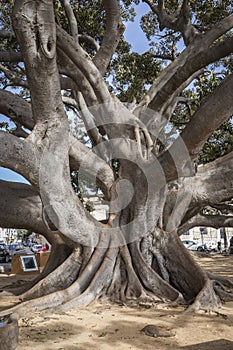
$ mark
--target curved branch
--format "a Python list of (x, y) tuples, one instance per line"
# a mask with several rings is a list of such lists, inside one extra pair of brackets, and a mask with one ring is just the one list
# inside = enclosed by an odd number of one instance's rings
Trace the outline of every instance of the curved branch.
[(38, 233), (43, 234), (50, 243), (56, 242), (57, 237), (57, 233), (50, 231), (46, 226), (43, 221), (42, 214), (42, 203), (37, 191), (30, 185), (21, 183), (4, 181), (5, 180), (0, 180), (0, 226), (8, 228), (26, 229), (30, 231)]
[(71, 34), (75, 41), (76, 42), (78, 43), (78, 31), (77, 22), (74, 13), (70, 4), (68, 0), (60, 0), (60, 1), (62, 5), (65, 10), (69, 22), (70, 28), (70, 30)]
[[(174, 62), (170, 64), (171, 67), (168, 66), (167, 71), (171, 70), (176, 67), (176, 70), (173, 70), (173, 75), (168, 77), (167, 81), (163, 82), (162, 86), (158, 91), (158, 87), (156, 94), (149, 104), (148, 103), (148, 108), (155, 110), (160, 110), (166, 101), (168, 97), (178, 89), (190, 76), (202, 68), (206, 67), (209, 64), (215, 62), (221, 58), (225, 57), (232, 53), (233, 37), (228, 38), (221, 42), (216, 44), (211, 47), (206, 46), (206, 41), (204, 37), (199, 40), (199, 39), (194, 42), (194, 47), (188, 52), (184, 51)], [(179, 64), (183, 61), (181, 65)]]
[(84, 42), (88, 44), (92, 47), (97, 51), (99, 51), (100, 47), (100, 46), (96, 40), (90, 36), (86, 34), (81, 34), (77, 37), (79, 38), (79, 42)]
[(87, 54), (80, 45), (75, 44), (74, 40), (61, 28), (57, 26), (57, 43), (59, 48), (66, 54), (76, 67), (80, 70), (91, 86), (99, 104), (97, 108), (91, 108), (97, 121), (100, 125), (104, 125), (104, 129), (108, 129), (108, 134), (109, 138), (127, 136), (132, 137), (132, 127), (129, 131), (123, 124), (128, 124), (133, 125), (137, 124), (142, 124), (118, 99), (112, 97), (100, 72)]
[(104, 37), (99, 50), (94, 58), (93, 62), (94, 62), (96, 66), (99, 70), (102, 75), (104, 75), (111, 59), (113, 54), (114, 54), (120, 40), (121, 36), (124, 31), (125, 27), (121, 21), (120, 8), (119, 4), (117, 0), (103, 0), (103, 4), (106, 12), (106, 29)]
[(26, 101), (17, 95), (9, 91), (3, 90), (0, 89), (0, 113), (4, 114), (5, 115), (15, 122), (19, 123), (26, 128), (30, 130), (32, 130), (34, 126), (34, 122), (32, 118), (32, 116), (31, 105)]
[(79, 89), (77, 90), (81, 91), (88, 105), (94, 105), (99, 102), (98, 101), (93, 89), (88, 80), (82, 72), (72, 61), (68, 56), (66, 52), (65, 47), (61, 48), (57, 48), (59, 64), (60, 68), (60, 72), (70, 78), (71, 78), (74, 83), (72, 89), (74, 90)]
[[(159, 160), (164, 170), (167, 180), (171, 181), (178, 178), (178, 176), (193, 176), (195, 172), (194, 170), (192, 161), (196, 159), (203, 145), (208, 138), (222, 123), (233, 115), (232, 93), (233, 87), (233, 74), (231, 74), (221, 83), (201, 106), (195, 114), (180, 136), (167, 151), (160, 156)], [(174, 159), (176, 160), (176, 164), (174, 163)]]
[(100, 72), (94, 64), (91, 59), (87, 54), (82, 48), (82, 47), (74, 42), (73, 38), (68, 35), (63, 29), (57, 26), (57, 44), (58, 48), (64, 52), (78, 69), (82, 71), (82, 73), (92, 87), (97, 98), (99, 103), (103, 103), (111, 101), (111, 97), (104, 81)]
[(182, 133), (181, 136), (189, 152), (191, 159), (195, 160), (204, 143), (208, 138), (222, 123), (233, 115), (232, 93), (233, 89), (233, 74), (231, 74), (221, 83), (200, 107)]
[[(114, 180), (114, 176), (111, 168), (107, 164), (107, 163), (100, 158), (84, 145), (72, 136), (70, 134), (69, 139), (70, 146), (69, 153), (71, 170), (78, 170), (81, 164), (82, 169), (88, 177), (96, 175), (98, 180), (98, 184), (108, 198), (108, 192)], [(30, 130), (32, 130), (34, 126), (34, 122), (32, 116), (31, 105), (20, 97), (6, 90), (0, 90), (0, 113), (3, 113), (15, 122)], [(13, 145), (15, 142), (15, 147), (20, 147), (16, 145), (22, 145), (21, 148), (25, 147), (25, 151), (22, 151), (22, 161), (25, 154), (35, 166), (36, 162), (31, 150), (30, 149), (31, 145), (27, 142), (23, 143), (23, 141), (1, 131), (0, 133), (0, 139), (1, 151), (3, 152), (1, 160), (1, 165), (7, 167), (20, 173), (19, 170), (19, 162), (21, 162), (21, 158), (17, 160), (15, 158), (18, 153), (14, 151), (14, 147)], [(29, 168), (23, 163), (21, 171), (21, 175), (25, 176), (30, 182), (33, 179), (29, 179), (25, 169)], [(12, 154), (13, 158), (12, 162), (10, 162), (9, 154)], [(24, 134), (20, 134), (20, 136), (28, 136)]]
[(224, 202), (232, 199), (233, 195), (233, 181), (232, 177), (233, 161), (233, 152), (229, 153), (229, 154), (201, 167), (198, 167), (198, 171), (194, 178), (186, 178), (183, 182), (184, 187), (186, 192), (191, 195), (190, 199), (190, 203), (187, 211), (181, 222), (182, 227), (190, 220), (194, 217), (200, 213), (201, 209), (209, 205), (214, 207), (218, 203)]
[(232, 53), (232, 45), (233, 37), (227, 38), (221, 42), (214, 45), (212, 45), (215, 40), (232, 28), (233, 24), (233, 15), (231, 15), (222, 20), (213, 28), (201, 36), (198, 36), (177, 58), (162, 71), (140, 103), (138, 107), (135, 111), (140, 110), (140, 107), (145, 106), (145, 105), (154, 110), (158, 111), (172, 94), (176, 91), (176, 89), (188, 79), (192, 74), (211, 63), (216, 61)]
[(8, 168), (22, 175), (35, 186), (38, 187), (39, 177), (39, 162), (40, 156), (36, 149), (29, 143), (17, 137), (5, 132), (0, 131), (0, 166)]
[(78, 92), (76, 97), (78, 102), (79, 107), (81, 116), (84, 123), (89, 136), (93, 146), (95, 146), (105, 140), (103, 138), (102, 136), (99, 132), (95, 124), (95, 122), (93, 116), (89, 110), (88, 109), (82, 94), (81, 92)]
[(192, 25), (191, 20), (190, 12), (187, 0), (183, 0), (182, 6), (178, 9), (174, 15), (167, 13), (164, 6), (164, 1), (158, 0), (158, 6), (154, 5), (151, 0), (142, 0), (149, 5), (152, 11), (158, 16), (158, 20), (160, 25), (160, 30), (163, 30), (165, 28), (171, 29), (175, 31), (181, 31), (185, 44), (188, 45), (194, 38), (198, 34), (194, 26)]
[(192, 228), (196, 226), (212, 227), (217, 229), (223, 227), (233, 227), (233, 217), (231, 216), (217, 215), (212, 215), (204, 216), (200, 214), (197, 214), (197, 215), (193, 217), (180, 226), (178, 231), (180, 235)]

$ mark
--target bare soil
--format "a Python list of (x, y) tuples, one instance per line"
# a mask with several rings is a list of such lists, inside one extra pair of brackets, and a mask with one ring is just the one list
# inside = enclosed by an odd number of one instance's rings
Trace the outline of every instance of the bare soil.
[[(161, 304), (151, 308), (139, 307), (129, 307), (122, 305), (95, 303), (86, 308), (78, 309), (62, 314), (49, 314), (35, 313), (19, 321), (20, 331), (20, 338), (17, 350), (92, 350), (130, 349), (135, 350), (167, 350), (171, 349), (196, 350), (233, 350), (233, 302), (228, 302), (219, 310), (221, 314), (199, 312), (194, 314), (190, 313), (185, 313), (183, 308), (168, 306)], [(202, 266), (212, 273), (229, 278), (233, 283), (233, 256), (195, 254), (196, 258)], [(165, 338), (161, 337), (151, 337), (140, 331), (147, 325), (160, 326), (166, 330), (171, 330), (174, 336)], [(0, 288), (17, 280), (24, 280), (25, 276), (6, 275), (0, 274)], [(0, 300), (2, 308), (7, 306), (7, 301)]]

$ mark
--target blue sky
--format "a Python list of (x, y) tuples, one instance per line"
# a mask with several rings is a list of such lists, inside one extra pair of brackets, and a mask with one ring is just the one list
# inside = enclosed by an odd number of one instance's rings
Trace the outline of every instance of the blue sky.
[(149, 48), (147, 40), (145, 35), (142, 30), (140, 26), (140, 19), (143, 14), (147, 13), (149, 9), (148, 5), (144, 3), (140, 3), (136, 8), (137, 10), (137, 14), (135, 18), (134, 22), (128, 22), (126, 25), (126, 29), (124, 35), (125, 39), (132, 45), (132, 51), (135, 51), (139, 53), (143, 53), (147, 51), (148, 51)]
[[(142, 3), (137, 6), (137, 14), (135, 18), (134, 22), (128, 22), (126, 25), (125, 33), (124, 34), (125, 39), (130, 43), (132, 47), (132, 51), (137, 51), (135, 52), (142, 53), (148, 51), (149, 47), (145, 35), (140, 27), (140, 21), (141, 15), (147, 12), (148, 12), (148, 5), (144, 3)], [(23, 177), (12, 171), (11, 170), (0, 167), (0, 179), (5, 180), (17, 182), (27, 182)], [(5, 117), (0, 114), (0, 122), (7, 121), (9, 122), (9, 119)]]

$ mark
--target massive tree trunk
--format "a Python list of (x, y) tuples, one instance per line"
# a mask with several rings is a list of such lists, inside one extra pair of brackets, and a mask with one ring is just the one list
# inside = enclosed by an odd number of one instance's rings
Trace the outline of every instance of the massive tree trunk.
[[(204, 309), (217, 311), (221, 300), (229, 300), (233, 297), (228, 288), (232, 285), (227, 281), (210, 278), (198, 265), (180, 241), (177, 232), (199, 214), (203, 207), (232, 199), (232, 154), (196, 173), (194, 163), (203, 144), (211, 133), (233, 113), (231, 96), (233, 84), (232, 74), (228, 76), (193, 116), (190, 123), (169, 149), (158, 155), (157, 147), (159, 132), (170, 118), (175, 99), (190, 77), (207, 64), (229, 53), (229, 49), (218, 51), (218, 55), (204, 59), (208, 45), (228, 30), (232, 24), (231, 15), (219, 28), (210, 30), (207, 37), (196, 37), (193, 31), (185, 40), (193, 44), (166, 69), (139, 106), (134, 114), (109, 93), (103, 77), (120, 37), (122, 29), (117, 1), (103, 1), (108, 18), (107, 29), (116, 39), (111, 41), (106, 36), (93, 61), (77, 41), (77, 31), (73, 22), (72, 31), (74, 38), (55, 24), (52, 1), (32, 1), (16, 0), (13, 14), (13, 26), (23, 57), (32, 104), (23, 101), (18, 105), (19, 97), (15, 98), (12, 93), (1, 91), (6, 98), (0, 106), (6, 115), (13, 113), (16, 120), (24, 127), (32, 131), (24, 140), (4, 132), (0, 133), (2, 154), (1, 165), (21, 173), (31, 185), (0, 182), (1, 202), (0, 226), (31, 229), (44, 235), (52, 245), (52, 251), (47, 266), (39, 277), (23, 287), (7, 289), (18, 296), (14, 300), (20, 304), (0, 314), (12, 313), (17, 318), (32, 310), (52, 309), (57, 311), (65, 310), (75, 306), (86, 305), (97, 299), (128, 303), (153, 303), (166, 301), (184, 305), (190, 310)], [(95, 220), (85, 208), (71, 187), (70, 172), (74, 169), (79, 170), (79, 174), (94, 178), (109, 204), (109, 218), (105, 224)], [(63, 105), (58, 67), (63, 64), (67, 65), (61, 69), (72, 81), (74, 104), (78, 106), (93, 147), (89, 149), (69, 134), (68, 121)], [(116, 160), (118, 168), (115, 174), (110, 164)], [(208, 181), (214, 172), (214, 182)], [(179, 70), (179, 80), (174, 78)], [(5, 108), (11, 101), (11, 109)], [(144, 106), (149, 104), (151, 111)]]

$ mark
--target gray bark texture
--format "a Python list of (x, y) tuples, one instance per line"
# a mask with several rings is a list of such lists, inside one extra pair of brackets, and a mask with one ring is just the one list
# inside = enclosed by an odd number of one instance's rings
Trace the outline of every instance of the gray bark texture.
[[(219, 280), (202, 270), (180, 241), (179, 234), (196, 225), (210, 225), (214, 227), (233, 226), (232, 215), (225, 214), (220, 209), (230, 209), (233, 195), (233, 152), (195, 170), (195, 165), (198, 155), (209, 136), (233, 114), (232, 94), (233, 90), (233, 76), (229, 73), (194, 113), (190, 121), (173, 143), (162, 152), (158, 152), (159, 133), (169, 121), (182, 91), (211, 63), (232, 54), (232, 36), (224, 36), (233, 26), (233, 15), (223, 18), (218, 25), (200, 35), (192, 24), (187, 1), (183, 3), (176, 15), (170, 15), (165, 9), (161, 0), (155, 6), (152, 1), (145, 1), (158, 18), (161, 29), (166, 28), (180, 32), (187, 48), (164, 69), (132, 112), (115, 96), (109, 92), (105, 79), (105, 74), (118, 45), (124, 29), (118, 0), (102, 0), (106, 21), (105, 34), (99, 43), (87, 33), (80, 34), (71, 3), (65, 0), (61, 1), (69, 26), (69, 33), (55, 21), (53, 0), (16, 0), (12, 14), (12, 26), (14, 33), (0, 30), (0, 36), (5, 40), (15, 38), (19, 47), (18, 52), (0, 52), (3, 72), (13, 79), (14, 84), (19, 81), (6, 68), (5, 63), (19, 63), (24, 69), (26, 80), (19, 82), (19, 86), (27, 87), (30, 97), (24, 99), (13, 91), (0, 90), (0, 112), (14, 122), (17, 127), (14, 134), (5, 130), (0, 131), (0, 166), (13, 170), (27, 179), (28, 184), (0, 181), (0, 226), (27, 229), (41, 234), (53, 245), (48, 263), (42, 273), (27, 285), (7, 288), (15, 297), (17, 305), (8, 310), (0, 311), (0, 316), (11, 314), (17, 319), (34, 310), (64, 311), (75, 306), (84, 306), (97, 299), (131, 304), (169, 302), (183, 305), (190, 311), (201, 309), (217, 311), (222, 300), (232, 300), (231, 286), (228, 281)], [(79, 181), (83, 177), (94, 182), (101, 190), (105, 201), (109, 206), (109, 217), (104, 223), (96, 220), (88, 211), (73, 189), (71, 183), (71, 171), (78, 171)], [(69, 123), (69, 114), (64, 106), (69, 107), (83, 120), (79, 132), (83, 132), (83, 124), (90, 143), (84, 144), (72, 134)], [(219, 209), (218, 215), (212, 218), (203, 214), (203, 209), (208, 206)], [(84, 49), (83, 42), (89, 44), (96, 53), (90, 55)]]

